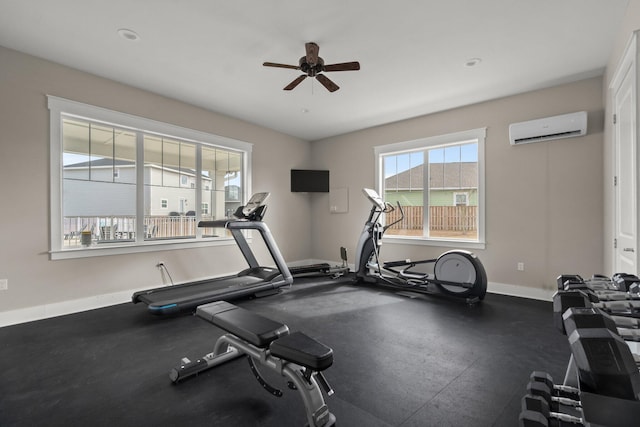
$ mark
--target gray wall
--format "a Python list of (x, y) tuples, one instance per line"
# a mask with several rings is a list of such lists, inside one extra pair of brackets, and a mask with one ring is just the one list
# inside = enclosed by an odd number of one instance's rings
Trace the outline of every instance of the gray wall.
[[(577, 82), (420, 117), (320, 141), (313, 142), (312, 153), (315, 167), (331, 169), (331, 187), (349, 187), (349, 212), (345, 214), (330, 214), (328, 207), (328, 196), (315, 197), (312, 204), (313, 226), (313, 253), (320, 258), (330, 258), (340, 245), (346, 246), (353, 261), (356, 242), (370, 207), (361, 192), (361, 188), (374, 186), (374, 146), (422, 138), (487, 126), (485, 153), (486, 165), (486, 249), (475, 251), (484, 263), (490, 283), (489, 290), (496, 289), (495, 284), (516, 285), (520, 287), (551, 290), (555, 286), (555, 278), (562, 273), (578, 273), (586, 275), (603, 271), (603, 167), (602, 163), (603, 123), (602, 78), (594, 78)], [(511, 123), (582, 110), (588, 111), (588, 135), (581, 137), (511, 147), (508, 138), (508, 127)], [(447, 248), (410, 245), (384, 244), (384, 259), (422, 259), (437, 255)], [(517, 262), (524, 262), (526, 271), (516, 271)]]
[[(0, 190), (3, 202), (0, 225), (0, 278), (8, 280), (8, 290), (0, 293), (0, 313), (7, 311), (162, 285), (163, 279), (155, 265), (160, 260), (165, 262), (176, 282), (236, 272), (247, 266), (235, 246), (216, 247), (55, 261), (49, 261), (49, 116), (46, 95), (52, 95), (248, 142), (253, 144), (253, 191), (268, 191), (272, 193), (266, 220), (286, 259), (293, 261), (311, 257), (308, 199), (289, 192), (289, 165), (281, 164), (284, 157), (295, 167), (310, 167), (310, 143), (271, 130), (218, 114), (4, 48), (0, 47)], [(259, 256), (266, 256), (266, 250), (259, 246)]]
[[(609, 111), (608, 83), (632, 31), (640, 28), (640, 0), (630, 0), (625, 20), (621, 26), (603, 79), (596, 78), (483, 103), (310, 143), (271, 130), (0, 47), (0, 188), (4, 207), (0, 219), (0, 278), (9, 279), (9, 290), (0, 292), (0, 313), (132, 290), (158, 285), (163, 281), (155, 265), (160, 259), (167, 264), (176, 282), (232, 272), (244, 267), (240, 253), (232, 246), (55, 261), (49, 261), (49, 128), (45, 94), (49, 94), (253, 143), (253, 191), (272, 191), (267, 220), (287, 260), (318, 259), (337, 260), (339, 246), (346, 246), (353, 261), (356, 241), (369, 208), (360, 188), (374, 185), (373, 146), (486, 126), (487, 249), (476, 251), (485, 264), (492, 288), (514, 285), (520, 289), (551, 292), (556, 275), (566, 272), (611, 274), (612, 204), (612, 152), (609, 123), (603, 124), (603, 110)], [(508, 142), (508, 123), (579, 110), (589, 111), (589, 134), (585, 137), (513, 147)], [(332, 188), (349, 188), (348, 213), (330, 214), (328, 194), (294, 194), (289, 192), (289, 168), (329, 168)], [(438, 255), (444, 248), (385, 244), (385, 258), (417, 258)], [(516, 262), (525, 262), (525, 272), (516, 272)]]

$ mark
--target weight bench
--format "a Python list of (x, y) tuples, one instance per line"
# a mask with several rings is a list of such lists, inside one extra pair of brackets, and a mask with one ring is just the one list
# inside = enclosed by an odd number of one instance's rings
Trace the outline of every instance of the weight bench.
[(336, 418), (329, 410), (323, 399), (321, 388), (330, 396), (333, 392), (322, 372), (333, 364), (333, 350), (301, 332), (290, 333), (287, 325), (283, 324), (223, 301), (218, 301), (197, 307), (196, 315), (227, 332), (216, 341), (214, 351), (194, 361), (184, 358), (179, 365), (171, 370), (170, 378), (175, 383), (246, 354), (252, 372), (263, 388), (276, 397), (282, 396), (282, 391), (273, 387), (264, 380), (258, 370), (258, 366), (264, 366), (278, 373), (289, 380), (288, 387), (299, 391), (305, 406), (308, 425), (312, 427), (329, 427), (335, 424)]

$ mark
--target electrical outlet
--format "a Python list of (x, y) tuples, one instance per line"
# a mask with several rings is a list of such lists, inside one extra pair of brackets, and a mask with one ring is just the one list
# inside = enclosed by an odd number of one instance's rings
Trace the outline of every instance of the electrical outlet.
[(0, 290), (8, 290), (8, 279), (0, 279)]
[(517, 265), (517, 270), (520, 271), (524, 271), (525, 267), (524, 268), (524, 263), (522, 262), (518, 262)]
[(164, 263), (162, 261), (158, 261), (156, 265), (157, 268), (162, 269), (160, 268), (164, 267)]

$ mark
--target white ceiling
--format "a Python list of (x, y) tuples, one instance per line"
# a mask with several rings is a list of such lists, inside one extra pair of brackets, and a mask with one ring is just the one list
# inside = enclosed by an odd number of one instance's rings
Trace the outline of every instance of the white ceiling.
[[(0, 0), (0, 45), (47, 59), (308, 140), (318, 139), (460, 106), (602, 74), (628, 0), (323, 0), (145, 0)], [(314, 79), (307, 79), (291, 92), (281, 89), (300, 74), (297, 70), (262, 67), (264, 61), (296, 65), (305, 52), (303, 45), (311, 40), (319, 44), (321, 57), (329, 64), (358, 60), (362, 70), (326, 73), (341, 89), (331, 94)], [(117, 29), (133, 29), (141, 38), (131, 42), (119, 36)], [(464, 66), (471, 57), (483, 59), (476, 67)]]

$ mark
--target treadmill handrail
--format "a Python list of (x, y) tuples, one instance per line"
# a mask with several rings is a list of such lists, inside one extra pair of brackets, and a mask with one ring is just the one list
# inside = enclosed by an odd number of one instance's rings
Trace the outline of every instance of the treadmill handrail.
[(198, 222), (198, 227), (201, 228), (226, 228), (228, 222), (233, 221), (229, 219), (224, 219), (222, 220), (203, 220)]
[(216, 228), (253, 229), (258, 229), (262, 227), (258, 224), (265, 224), (261, 221), (253, 221), (246, 219), (223, 219), (221, 220), (204, 220), (199, 222), (198, 225), (199, 228), (208, 228), (212, 227)]

